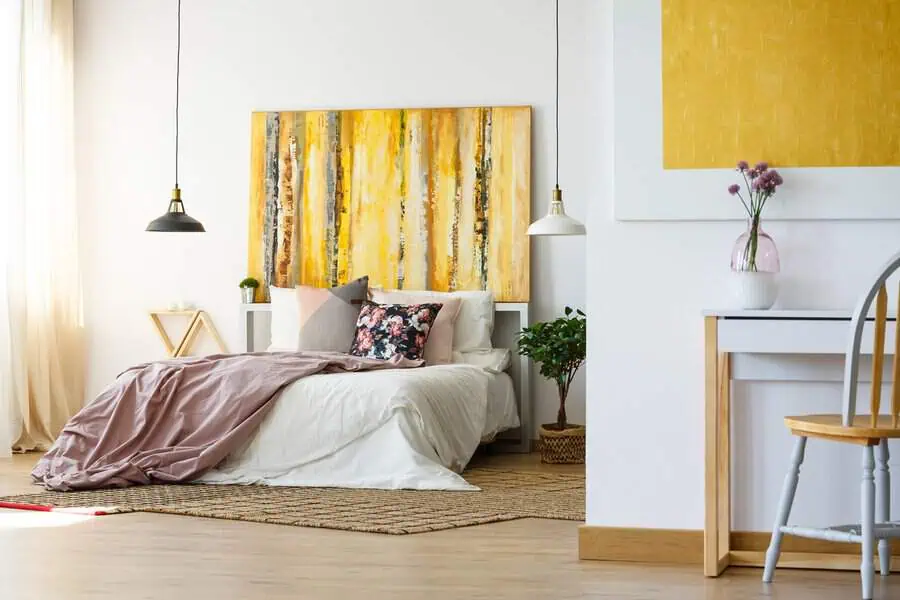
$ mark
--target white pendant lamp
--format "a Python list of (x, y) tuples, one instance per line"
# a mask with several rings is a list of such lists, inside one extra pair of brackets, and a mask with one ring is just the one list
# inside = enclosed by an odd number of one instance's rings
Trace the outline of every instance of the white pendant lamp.
[(527, 231), (528, 235), (542, 236), (585, 235), (586, 231), (584, 224), (566, 214), (563, 203), (562, 192), (558, 184), (559, 176), (559, 1), (555, 1), (556, 12), (556, 94), (555, 115), (556, 159), (556, 181), (547, 215), (531, 224)]

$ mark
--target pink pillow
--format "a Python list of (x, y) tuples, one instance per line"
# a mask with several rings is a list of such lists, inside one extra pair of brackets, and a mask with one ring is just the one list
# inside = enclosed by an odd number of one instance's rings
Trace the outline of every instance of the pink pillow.
[(413, 294), (408, 294), (401, 291), (387, 291), (369, 288), (372, 301), (381, 304), (405, 304), (440, 303), (442, 307), (433, 324), (425, 345), (424, 356), (427, 365), (449, 364), (453, 362), (453, 336), (454, 328), (461, 306), (461, 300), (457, 298), (449, 298), (444, 295), (431, 295), (421, 292)]

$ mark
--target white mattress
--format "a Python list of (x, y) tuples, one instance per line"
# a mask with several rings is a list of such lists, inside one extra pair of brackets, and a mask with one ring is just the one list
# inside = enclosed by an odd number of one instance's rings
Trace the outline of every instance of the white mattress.
[(284, 390), (252, 440), (199, 480), (206, 483), (305, 486), (464, 490), (474, 489), (459, 476), (480, 442), (519, 424), (512, 381), (507, 374), (490, 373), (476, 366), (456, 364), (416, 369), (316, 375), (299, 380)]

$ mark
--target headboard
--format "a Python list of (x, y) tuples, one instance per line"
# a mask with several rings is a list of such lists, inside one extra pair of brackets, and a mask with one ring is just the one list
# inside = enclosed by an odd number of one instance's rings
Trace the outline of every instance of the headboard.
[[(495, 316), (492, 343), (495, 348), (509, 348), (511, 353), (510, 365), (507, 371), (512, 379), (517, 400), (521, 427), (497, 437), (497, 447), (518, 452), (530, 452), (532, 423), (530, 371), (528, 359), (517, 354), (516, 332), (529, 325), (528, 304), (497, 302), (495, 306)], [(241, 335), (245, 352), (261, 351), (268, 346), (270, 337), (269, 324), (271, 316), (271, 305), (267, 303), (241, 304)]]

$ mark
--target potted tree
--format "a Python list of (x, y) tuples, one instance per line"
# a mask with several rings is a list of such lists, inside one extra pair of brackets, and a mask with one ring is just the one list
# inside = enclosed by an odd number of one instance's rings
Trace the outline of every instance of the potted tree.
[(259, 281), (256, 279), (251, 277), (247, 277), (240, 282), (239, 286), (242, 291), (242, 301), (247, 304), (255, 302), (255, 294), (256, 290), (259, 286)]
[(552, 321), (537, 323), (521, 330), (518, 335), (518, 353), (528, 357), (539, 365), (541, 375), (556, 383), (560, 403), (556, 422), (540, 425), (540, 446), (542, 462), (559, 464), (566, 463), (580, 464), (585, 460), (585, 426), (568, 423), (565, 405), (570, 386), (578, 370), (584, 362), (586, 354), (586, 315), (581, 311), (566, 307), (564, 315)]

